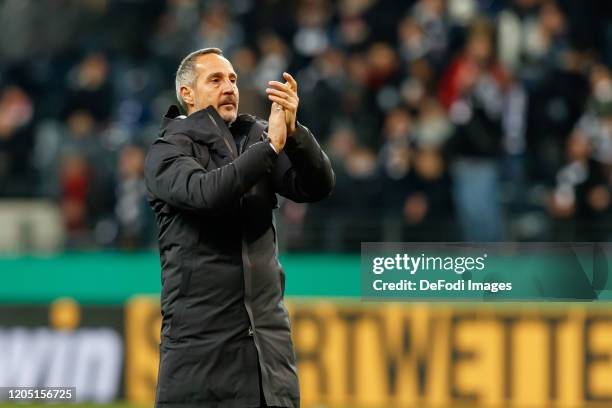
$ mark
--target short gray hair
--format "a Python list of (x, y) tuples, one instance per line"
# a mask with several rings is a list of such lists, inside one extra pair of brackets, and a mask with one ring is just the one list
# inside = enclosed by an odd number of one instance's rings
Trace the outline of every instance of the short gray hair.
[(193, 86), (196, 77), (195, 66), (196, 59), (200, 56), (212, 53), (212, 54), (223, 55), (222, 50), (218, 48), (210, 47), (194, 51), (187, 55), (181, 62), (177, 70), (175, 79), (176, 97), (181, 108), (187, 111), (187, 107), (180, 93), (181, 86)]

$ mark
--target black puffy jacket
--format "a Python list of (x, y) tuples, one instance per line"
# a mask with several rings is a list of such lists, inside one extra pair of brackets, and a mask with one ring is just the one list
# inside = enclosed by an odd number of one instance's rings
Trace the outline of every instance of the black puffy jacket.
[(276, 193), (298, 202), (314, 202), (329, 195), (334, 185), (334, 176), (328, 159), (308, 129), (298, 124), (296, 132), (288, 138), (284, 151), (277, 156), (266, 137), (266, 122), (249, 115), (240, 115), (229, 129), (213, 107), (196, 112), (184, 119), (177, 118), (179, 111), (174, 105), (165, 116), (160, 136), (151, 146), (145, 161), (145, 172), (149, 202), (155, 213), (159, 230), (159, 247), (162, 273), (160, 366), (156, 399), (156, 407), (247, 407), (260, 405), (259, 381), (268, 406), (299, 407), (299, 388), (288, 314), (283, 302), (285, 276), (278, 259), (277, 241), (272, 212), (277, 206)]

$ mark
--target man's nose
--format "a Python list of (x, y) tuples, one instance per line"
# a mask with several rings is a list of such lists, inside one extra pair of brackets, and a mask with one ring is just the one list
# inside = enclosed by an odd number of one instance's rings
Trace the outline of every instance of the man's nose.
[(223, 82), (222, 92), (225, 94), (233, 94), (235, 90), (234, 88), (234, 84), (228, 79)]

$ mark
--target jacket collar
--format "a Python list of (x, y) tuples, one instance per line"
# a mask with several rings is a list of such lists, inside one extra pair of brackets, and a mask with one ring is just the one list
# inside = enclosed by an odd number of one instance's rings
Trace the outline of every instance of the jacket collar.
[(162, 136), (166, 133), (178, 133), (187, 135), (196, 142), (201, 142), (205, 144), (217, 146), (221, 150), (228, 150), (231, 156), (237, 157), (238, 153), (235, 146), (234, 139), (227, 125), (223, 120), (215, 109), (211, 106), (193, 113), (185, 118), (179, 118), (180, 114), (179, 108), (175, 105), (171, 105), (168, 110), (162, 121), (162, 124), (160, 129)]

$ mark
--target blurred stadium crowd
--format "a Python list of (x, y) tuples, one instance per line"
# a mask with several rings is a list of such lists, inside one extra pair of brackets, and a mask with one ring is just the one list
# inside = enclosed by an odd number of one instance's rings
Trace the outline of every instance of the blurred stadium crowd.
[(296, 74), (300, 88), (299, 120), (311, 128), (332, 158), (337, 177), (336, 192), (327, 200), (311, 207), (284, 201), (280, 211), (284, 248), (291, 250), (359, 250), (359, 241), (392, 241), (609, 240), (612, 229), (612, 2), (592, 0), (303, 0), (299, 1), (261, 0), (196, 1), (192, 0), (2, 0), (0, 8), (0, 198), (51, 198), (60, 210), (68, 249), (150, 247), (156, 243), (152, 214), (147, 206), (142, 172), (144, 155), (168, 106), (174, 102), (174, 73), (181, 58), (194, 49), (211, 46), (222, 48), (239, 74), (240, 110), (267, 118), (269, 107), (264, 91), (268, 79), (279, 79), (284, 69)]

